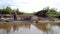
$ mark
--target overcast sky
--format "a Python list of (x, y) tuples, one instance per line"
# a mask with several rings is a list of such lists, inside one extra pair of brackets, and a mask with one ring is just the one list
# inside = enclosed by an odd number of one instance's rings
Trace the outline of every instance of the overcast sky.
[(10, 6), (15, 9), (15, 8), (19, 8), (20, 11), (24, 12), (33, 13), (31, 12), (36, 12), (44, 8), (45, 7), (49, 6), (51, 8), (55, 8), (59, 10), (60, 10), (60, 0), (0, 0), (0, 8), (7, 7), (5, 6)]

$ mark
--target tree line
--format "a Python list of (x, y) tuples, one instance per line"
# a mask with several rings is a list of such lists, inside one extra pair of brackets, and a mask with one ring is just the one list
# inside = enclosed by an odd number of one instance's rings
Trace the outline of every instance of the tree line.
[(56, 8), (52, 8), (46, 7), (48, 8), (45, 8), (37, 12), (34, 12), (33, 14), (39, 17), (55, 17), (60, 18), (60, 12), (55, 9)]
[(27, 16), (31, 15), (35, 15), (39, 17), (56, 17), (60, 18), (60, 12), (55, 9), (56, 8), (51, 8), (47, 7), (39, 11), (31, 13), (28, 13), (20, 12), (18, 8), (16, 9), (12, 9), (11, 7), (7, 6), (6, 8), (0, 9), (0, 14), (14, 14), (15, 11), (18, 15), (25, 15), (23, 16), (27, 15)]
[(23, 12), (20, 12), (18, 8), (16, 9), (12, 9), (12, 8), (7, 6), (6, 8), (0, 9), (0, 14), (14, 14), (15, 11), (18, 15), (23, 14)]

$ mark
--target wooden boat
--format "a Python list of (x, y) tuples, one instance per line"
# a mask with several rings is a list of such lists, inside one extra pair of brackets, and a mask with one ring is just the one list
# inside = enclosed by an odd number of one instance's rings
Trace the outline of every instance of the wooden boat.
[(0, 21), (11, 22), (32, 22), (29, 20), (13, 20), (6, 18), (0, 18)]

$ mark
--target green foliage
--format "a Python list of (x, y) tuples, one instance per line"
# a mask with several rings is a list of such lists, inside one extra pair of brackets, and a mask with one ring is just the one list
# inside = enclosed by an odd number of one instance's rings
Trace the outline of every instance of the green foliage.
[(0, 9), (0, 14), (14, 14), (15, 11), (18, 15), (22, 14), (24, 13), (20, 12), (18, 8), (16, 9), (15, 10), (8, 6), (6, 8)]
[(6, 9), (6, 13), (7, 11), (10, 15), (12, 11), (11, 7), (10, 6), (9, 8), (7, 5)]
[(33, 12), (33, 16), (34, 15), (38, 12)]
[(23, 12), (20, 12), (18, 8), (17, 7), (16, 13), (19, 15), (23, 14)]
[(38, 11), (35, 15), (44, 17), (48, 16), (49, 18), (49, 16), (54, 17), (60, 17), (60, 12), (58, 12), (55, 8), (51, 8), (51, 10), (48, 6), (47, 8), (45, 8), (42, 10)]
[(30, 16), (28, 15), (35, 15), (44, 17), (48, 16), (55, 17), (60, 17), (60, 12), (58, 12), (55, 8), (51, 8), (51, 9), (48, 7), (41, 10), (37, 12), (35, 12), (32, 14), (28, 13), (20, 12), (18, 8), (16, 9), (12, 9), (11, 7), (7, 6), (6, 8), (0, 9), (0, 14), (14, 14), (15, 11), (18, 15)]
[(47, 17), (47, 14), (48, 10), (46, 9), (42, 9), (44, 10), (39, 11), (34, 15), (36, 15), (40, 17)]

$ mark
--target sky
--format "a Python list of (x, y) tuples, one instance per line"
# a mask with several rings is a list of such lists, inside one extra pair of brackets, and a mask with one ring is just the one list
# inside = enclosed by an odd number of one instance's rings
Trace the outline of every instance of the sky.
[(19, 10), (23, 12), (30, 13), (36, 12), (43, 9), (44, 7), (48, 7), (49, 6), (51, 8), (55, 8), (59, 10), (60, 10), (60, 0), (0, 0), (0, 8), (2, 8), (8, 6), (9, 6), (14, 9), (19, 8)]

